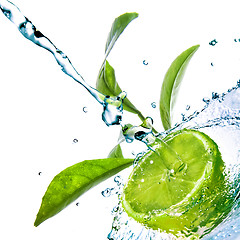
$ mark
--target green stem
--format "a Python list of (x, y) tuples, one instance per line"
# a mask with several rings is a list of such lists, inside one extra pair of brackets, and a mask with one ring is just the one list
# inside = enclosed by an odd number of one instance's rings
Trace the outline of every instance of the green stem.
[[(140, 119), (142, 122), (146, 119), (139, 110), (138, 112), (137, 110), (137, 114)], [(156, 129), (152, 128), (152, 130), (154, 134), (158, 134), (159, 133)]]

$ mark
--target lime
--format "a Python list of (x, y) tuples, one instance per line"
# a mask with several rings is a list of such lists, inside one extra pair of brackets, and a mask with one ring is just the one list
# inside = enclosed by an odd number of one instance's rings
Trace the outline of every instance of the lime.
[(152, 229), (172, 234), (178, 237), (186, 239), (187, 237), (194, 238), (198, 238), (206, 234), (219, 224), (230, 209), (227, 187), (224, 171), (224, 163), (222, 159), (216, 143), (204, 133), (194, 130), (183, 129), (169, 135), (162, 141), (158, 139), (150, 146), (151, 150), (145, 154), (131, 174), (127, 183), (124, 188), (122, 196), (122, 205), (128, 215), (137, 221)]

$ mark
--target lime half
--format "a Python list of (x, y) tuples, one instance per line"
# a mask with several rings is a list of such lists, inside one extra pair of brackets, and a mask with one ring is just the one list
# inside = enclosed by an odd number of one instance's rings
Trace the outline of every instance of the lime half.
[(194, 130), (186, 130), (186, 129), (170, 134), (164, 141), (158, 140), (151, 146), (151, 150), (147, 152), (132, 172), (127, 183), (124, 188), (122, 198), (122, 206), (130, 217), (150, 228), (172, 234), (178, 237), (186, 239), (187, 237), (194, 238), (200, 237), (207, 233), (222, 221), (223, 217), (229, 212), (229, 205), (227, 195), (227, 187), (224, 175), (224, 164), (222, 160), (221, 155), (215, 142), (204, 133)]

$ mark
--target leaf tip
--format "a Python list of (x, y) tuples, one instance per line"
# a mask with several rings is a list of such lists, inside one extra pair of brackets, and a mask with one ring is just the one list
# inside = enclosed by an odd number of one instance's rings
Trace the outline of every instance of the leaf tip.
[(34, 226), (37, 227), (42, 223), (36, 218), (35, 223), (34, 221)]
[(200, 46), (200, 44), (196, 44), (198, 45), (193, 45), (195, 46), (191, 47), (195, 49), (196, 52)]
[(44, 217), (44, 216), (38, 212), (38, 213), (35, 220), (34, 225), (36, 227), (37, 227), (43, 222), (47, 219), (45, 218)]

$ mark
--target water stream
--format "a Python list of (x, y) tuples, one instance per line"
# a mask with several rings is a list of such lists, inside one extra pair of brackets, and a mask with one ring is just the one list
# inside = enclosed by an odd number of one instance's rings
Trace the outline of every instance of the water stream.
[(107, 126), (120, 124), (122, 117), (123, 110), (122, 103), (123, 99), (127, 96), (125, 92), (120, 93), (118, 97), (112, 97), (106, 96), (89, 85), (87, 83), (84, 79), (76, 70), (72, 64), (69, 58), (59, 49), (45, 36), (36, 28), (30, 20), (21, 13), (20, 9), (8, 0), (0, 0), (0, 8), (3, 13), (17, 28), (22, 35), (26, 38), (31, 41), (35, 44), (43, 48), (52, 53), (56, 61), (60, 67), (62, 71), (84, 87), (103, 107), (103, 111), (102, 118)]

